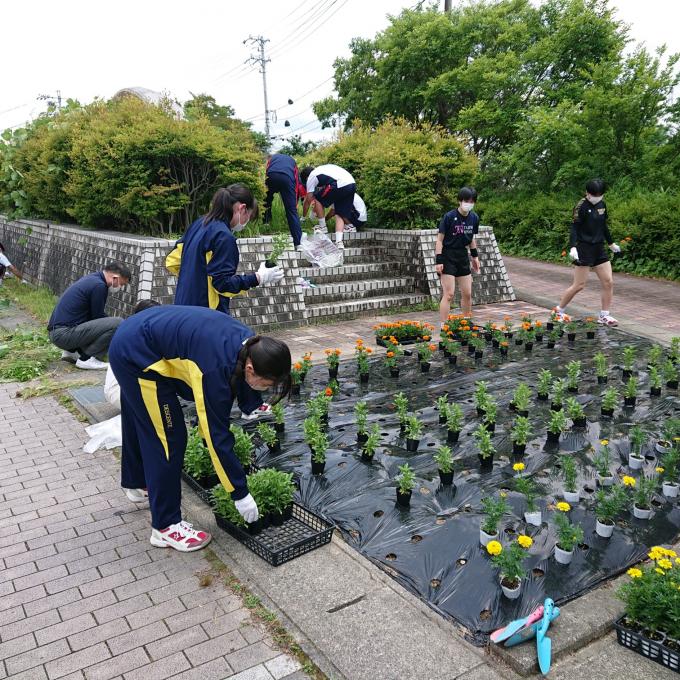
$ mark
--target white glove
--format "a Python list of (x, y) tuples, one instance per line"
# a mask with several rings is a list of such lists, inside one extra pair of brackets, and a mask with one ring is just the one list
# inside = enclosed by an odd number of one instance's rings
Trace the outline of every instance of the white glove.
[(234, 501), (236, 509), (239, 513), (248, 524), (252, 523), (258, 520), (259, 516), (259, 513), (257, 505), (251, 494), (249, 494), (242, 499)]
[(308, 219), (306, 216), (300, 216), (299, 220), (301, 224), (305, 223)]
[(25, 279), (21, 279), (21, 283), (25, 285), (30, 285), (28, 281)]
[(569, 257), (573, 260), (578, 260), (578, 252), (576, 248), (577, 247), (572, 247), (569, 252)]
[(263, 261), (256, 273), (260, 285), (266, 285), (270, 283), (276, 283), (282, 280), (284, 275), (282, 268), (278, 265), (269, 269)]
[(617, 243), (613, 243), (608, 247), (615, 253), (619, 253), (621, 252), (621, 248)]

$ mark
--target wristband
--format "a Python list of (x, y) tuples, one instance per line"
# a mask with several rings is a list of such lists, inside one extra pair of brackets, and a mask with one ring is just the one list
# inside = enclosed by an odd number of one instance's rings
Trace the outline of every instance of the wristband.
[(478, 250), (475, 248), (470, 248), (470, 255), (475, 258), (479, 257), (478, 256)]
[(443, 266), (444, 262), (443, 254), (436, 254), (435, 257), (435, 263), (438, 265), (442, 264)]

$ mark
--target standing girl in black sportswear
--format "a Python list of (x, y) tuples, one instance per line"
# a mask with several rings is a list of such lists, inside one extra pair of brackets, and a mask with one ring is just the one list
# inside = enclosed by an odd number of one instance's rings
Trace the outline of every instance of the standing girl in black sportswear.
[(458, 208), (445, 214), (439, 225), (439, 232), (435, 248), (436, 272), (441, 276), (442, 294), (440, 305), (440, 321), (442, 326), (446, 323), (455, 291), (458, 284), (461, 294), (461, 308), (464, 316), (470, 317), (472, 313), (471, 289), (472, 285), (471, 270), (479, 274), (480, 268), (475, 238), (479, 228), (479, 217), (473, 210), (478, 195), (474, 188), (464, 187), (458, 193)]
[(576, 294), (584, 289), (591, 268), (596, 272), (601, 284), (601, 309), (598, 319), (599, 325), (616, 326), (618, 322), (609, 312), (613, 296), (613, 283), (612, 268), (605, 247), (605, 241), (614, 253), (619, 253), (622, 249), (612, 239), (608, 226), (608, 215), (606, 205), (603, 200), (605, 185), (601, 179), (591, 179), (586, 185), (586, 196), (574, 206), (570, 238), (570, 248), (569, 255), (575, 266), (573, 283), (564, 293), (556, 310), (558, 319), (563, 319), (566, 307)]

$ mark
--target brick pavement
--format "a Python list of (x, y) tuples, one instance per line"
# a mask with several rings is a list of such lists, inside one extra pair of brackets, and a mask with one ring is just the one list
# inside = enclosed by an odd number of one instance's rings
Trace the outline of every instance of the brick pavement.
[(187, 554), (154, 548), (149, 544), (150, 520), (148, 509), (137, 509), (119, 489), (119, 464), (110, 451), (83, 454), (84, 426), (49, 397), (20, 402), (13, 397), (18, 385), (0, 384), (0, 628), (0, 679), (7, 677), (24, 680), (68, 679), (107, 680), (111, 678), (158, 680), (166, 677), (247, 680), (303, 679), (298, 662), (277, 649), (263, 626), (252, 620), (240, 599), (218, 581), (202, 588), (197, 577), (209, 567), (201, 553)]

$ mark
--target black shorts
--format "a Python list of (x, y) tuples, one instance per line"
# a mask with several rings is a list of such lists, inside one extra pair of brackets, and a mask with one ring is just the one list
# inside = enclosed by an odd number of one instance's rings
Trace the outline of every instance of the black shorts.
[(332, 187), (328, 190), (324, 189), (315, 193), (315, 198), (326, 208), (333, 205), (336, 214), (345, 219), (350, 223), (354, 223), (354, 220), (358, 219), (359, 213), (354, 207), (353, 202), (356, 189), (356, 184), (350, 184), (340, 188)]
[(470, 262), (469, 254), (467, 249), (443, 249), (442, 253), (444, 262), (443, 269), (443, 274), (458, 277), (462, 277), (471, 275)]
[(579, 242), (576, 246), (578, 254), (578, 259), (573, 263), (577, 266), (581, 266), (594, 267), (609, 261), (609, 258), (606, 252), (604, 242), (594, 244), (583, 242)]

